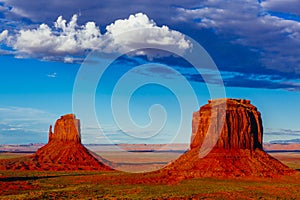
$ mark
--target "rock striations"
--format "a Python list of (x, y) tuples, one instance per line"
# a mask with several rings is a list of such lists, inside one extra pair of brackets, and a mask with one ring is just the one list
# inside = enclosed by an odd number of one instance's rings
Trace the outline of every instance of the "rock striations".
[(195, 177), (203, 177), (220, 176), (224, 177), (253, 176), (272, 177), (278, 175), (292, 174), (294, 171), (266, 153), (262, 147), (263, 127), (260, 113), (255, 106), (251, 105), (249, 100), (231, 99), (218, 99), (216, 100), (210, 100), (209, 103), (200, 108), (201, 109), (193, 114), (192, 133), (190, 150), (185, 153), (174, 162), (165, 168), (163, 171), (167, 172), (169, 176), (172, 175), (176, 176), (180, 179)]
[(215, 148), (232, 149), (250, 149), (248, 150), (262, 149), (262, 137), (263, 131), (261, 115), (257, 108), (251, 104), (249, 100), (231, 99), (218, 99), (213, 101), (210, 100), (209, 103), (201, 107), (199, 111), (193, 114), (192, 131), (192, 135), (190, 147), (191, 149), (199, 147), (203, 144), (204, 140), (209, 132), (216, 135), (217, 132), (220, 131), (219, 137), (214, 146)]
[(52, 132), (52, 126), (50, 126), (49, 135), (49, 140), (47, 144), (39, 149), (38, 149), (36, 153), (28, 159), (14, 160), (7, 160), (6, 167), (8, 169), (25, 169), (48, 170), (112, 170), (101, 162), (102, 158), (98, 156), (96, 160), (95, 154), (91, 152), (87, 149), (81, 144), (80, 125), (80, 121), (76, 118), (74, 114), (68, 114), (63, 116), (55, 122), (54, 132)]
[(66, 114), (68, 115), (61, 116), (61, 118), (56, 121), (54, 129), (54, 134), (52, 131), (52, 127), (50, 124), (49, 135), (49, 142), (47, 143), (55, 142), (72, 143), (76, 144), (81, 143), (80, 123), (81, 122), (77, 119), (76, 118), (74, 114)]

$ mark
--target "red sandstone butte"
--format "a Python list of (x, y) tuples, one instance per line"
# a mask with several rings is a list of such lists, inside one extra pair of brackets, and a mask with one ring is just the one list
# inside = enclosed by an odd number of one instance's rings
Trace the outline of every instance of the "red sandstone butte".
[[(193, 114), (192, 131), (190, 150), (188, 151), (163, 170), (170, 175), (178, 176), (181, 179), (196, 177), (236, 177), (240, 176), (271, 177), (279, 175), (285, 175), (294, 173), (294, 171), (266, 153), (262, 147), (263, 129), (261, 115), (257, 108), (251, 104), (249, 100), (233, 99), (218, 99), (216, 100), (209, 100), (208, 104), (201, 107), (199, 111)], [(208, 153), (204, 151), (208, 149)]]
[(105, 165), (101, 162), (102, 158), (98, 156), (96, 160), (95, 154), (90, 151), (81, 144), (80, 121), (76, 118), (74, 114), (68, 114), (63, 116), (55, 122), (54, 132), (52, 132), (52, 126), (50, 126), (49, 135), (49, 140), (47, 144), (39, 149), (37, 151), (34, 155), (28, 158), (18, 159), (14, 159), (6, 160), (5, 168), (10, 169), (51, 170), (55, 171), (60, 170), (111, 170), (111, 168)]

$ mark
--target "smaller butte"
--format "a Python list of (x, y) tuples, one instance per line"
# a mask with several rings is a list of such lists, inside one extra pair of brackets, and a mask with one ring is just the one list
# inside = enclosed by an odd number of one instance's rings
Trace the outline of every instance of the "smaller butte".
[(34, 155), (29, 157), (25, 157), (21, 159), (11, 159), (5, 160), (0, 163), (0, 169), (7, 169), (34, 170), (49, 170), (53, 171), (68, 170), (99, 170), (108, 171), (113, 169), (103, 164), (104, 159), (92, 152), (82, 145), (81, 141), (80, 126), (80, 120), (76, 118), (74, 114), (66, 114), (68, 115), (61, 116), (61, 118), (56, 121), (54, 128), (54, 132), (52, 132), (52, 126), (50, 126), (49, 135), (49, 140), (47, 144), (39, 149), (37, 151)]

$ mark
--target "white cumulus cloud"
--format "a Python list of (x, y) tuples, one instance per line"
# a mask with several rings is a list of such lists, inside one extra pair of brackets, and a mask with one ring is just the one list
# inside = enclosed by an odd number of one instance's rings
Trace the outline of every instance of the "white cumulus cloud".
[(28, 56), (45, 57), (49, 58), (49, 57), (57, 55), (72, 54), (78, 54), (82, 53), (86, 49), (94, 50), (99, 44), (100, 38), (100, 32), (98, 27), (93, 22), (89, 22), (84, 25), (80, 26), (77, 23), (77, 15), (74, 15), (69, 23), (60, 16), (54, 24), (53, 29), (46, 24), (42, 24), (36, 29), (21, 30), (15, 35), (11, 37), (11, 46), (16, 50), (18, 54), (23, 54)]
[(0, 35), (0, 42), (7, 39), (8, 35), (8, 32), (9, 31), (5, 30), (1, 32)]
[(148, 18), (148, 16), (142, 13), (138, 13), (134, 15), (130, 15), (128, 19), (121, 19), (117, 20), (106, 27), (106, 32), (102, 35), (99, 28), (94, 22), (88, 22), (84, 25), (78, 25), (77, 21), (78, 16), (74, 15), (68, 23), (62, 16), (59, 16), (52, 27), (44, 23), (35, 28), (26, 29), (22, 29), (16, 33), (10, 33), (9, 36), (7, 31), (3, 31), (0, 36), (0, 41), (8, 38), (6, 44), (14, 49), (15, 52), (18, 57), (34, 57), (48, 60), (52, 58), (56, 61), (58, 56), (62, 61), (69, 62), (73, 62), (72, 56), (84, 56), (88, 51), (95, 50), (99, 50), (107, 52), (122, 52), (132, 50), (139, 48), (143, 44), (147, 44), (154, 48), (166, 47), (166, 46), (179, 52), (183, 52), (192, 46), (189, 41), (185, 39), (184, 35), (177, 31), (171, 30), (166, 26), (158, 27), (154, 21)]
[[(135, 15), (130, 15), (128, 19), (118, 20), (111, 24), (106, 27), (106, 34), (111, 40), (109, 47), (112, 51), (116, 48), (126, 51), (126, 50), (137, 49), (145, 43), (149, 45), (154, 48), (159, 48), (163, 46), (167, 46), (170, 49), (176, 50), (182, 52), (187, 49), (191, 47), (190, 41), (187, 41), (181, 33), (177, 31), (171, 30), (166, 26), (158, 27), (154, 21), (149, 19), (147, 15), (139, 13)], [(121, 33), (122, 37), (118, 37)]]

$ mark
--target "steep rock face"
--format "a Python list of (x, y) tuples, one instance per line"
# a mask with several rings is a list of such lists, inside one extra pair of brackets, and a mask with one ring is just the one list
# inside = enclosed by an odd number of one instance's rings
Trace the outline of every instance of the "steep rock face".
[(8, 160), (1, 164), (0, 168), (8, 169), (39, 170), (54, 170), (52, 171), (64, 170), (112, 170), (111, 168), (103, 164), (104, 159), (85, 148), (81, 143), (80, 128), (80, 121), (76, 118), (74, 114), (68, 114), (63, 116), (55, 122), (54, 133), (52, 131), (52, 126), (50, 126), (49, 133), (49, 140), (47, 144), (39, 149), (37, 151), (34, 155), (28, 158), (24, 158), (19, 160), (14, 159)]
[[(249, 176), (270, 177), (281, 175), (292, 174), (296, 171), (289, 168), (263, 151), (262, 144), (263, 130), (261, 116), (256, 107), (250, 104), (250, 100), (230, 99), (209, 100), (209, 103), (200, 108), (200, 110), (193, 115), (191, 144), (189, 150), (175, 161), (161, 171), (171, 177), (176, 177), (179, 179), (184, 179), (194, 177), (213, 177), (217, 176), (226, 177)], [(202, 156), (203, 146), (210, 147), (206, 153)]]
[(49, 135), (49, 143), (52, 142), (57, 142), (76, 143), (81, 143), (80, 123), (81, 122), (77, 119), (76, 118), (74, 114), (66, 114), (68, 115), (61, 116), (61, 118), (56, 121), (54, 129), (54, 133), (52, 133), (52, 126), (50, 126)]
[[(263, 129), (262, 124), (261, 115), (257, 108), (251, 104), (249, 100), (231, 99), (218, 99), (220, 100), (209, 101), (209, 103), (201, 107), (199, 111), (193, 114), (192, 135), (190, 148), (193, 149), (201, 146), (208, 132), (209, 128), (212, 133), (216, 133), (219, 126), (222, 126), (221, 133), (215, 146), (215, 148), (233, 149), (248, 149), (253, 150), (257, 148), (262, 149), (262, 141)], [(224, 117), (223, 122), (220, 118)]]

